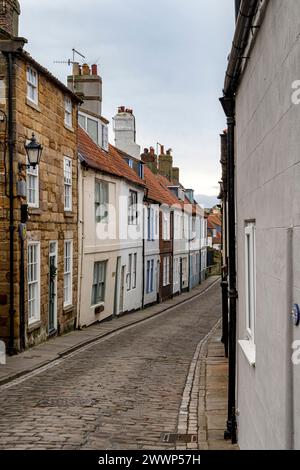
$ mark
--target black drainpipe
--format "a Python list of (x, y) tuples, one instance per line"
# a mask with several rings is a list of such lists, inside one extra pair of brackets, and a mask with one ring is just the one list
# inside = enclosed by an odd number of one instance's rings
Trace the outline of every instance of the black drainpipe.
[(9, 224), (10, 244), (9, 242), (10, 250), (10, 260), (9, 264), (10, 268), (9, 277), (10, 293), (9, 297), (10, 305), (9, 311), (10, 325), (9, 332), (8, 353), (12, 355), (15, 351), (14, 344), (15, 335), (14, 330), (14, 318), (15, 314), (14, 297), (14, 234), (15, 230), (14, 223), (14, 167), (13, 169), (14, 161), (14, 144), (13, 111), (13, 54), (9, 51), (6, 55), (8, 70), (8, 139), (9, 161)]
[(224, 434), (225, 439), (231, 439), (234, 445), (237, 441), (236, 404), (236, 302), (237, 298), (236, 279), (236, 257), (235, 204), (235, 168), (234, 151), (235, 115), (235, 101), (234, 97), (224, 97), (220, 100), (227, 117), (227, 124), (228, 128), (227, 135), (227, 168), (228, 172), (227, 177), (228, 218), (227, 220), (228, 228), (228, 273), (229, 321), (229, 340), (228, 344), (229, 362), (228, 400), (228, 407), (227, 428)]
[(226, 206), (226, 196), (224, 196), (223, 202), (222, 215), (223, 231), (222, 244), (222, 248), (225, 254), (225, 263), (222, 267), (222, 279), (221, 283), (222, 295), (222, 336), (221, 340), (224, 345), (225, 353), (225, 357), (228, 358), (228, 282), (227, 278), (228, 274), (227, 265), (228, 261), (227, 260), (227, 249), (226, 245), (227, 241), (227, 226), (226, 221), (227, 217)]
[(21, 248), (20, 255), (20, 350), (24, 352), (26, 344), (25, 335), (25, 269), (24, 252), (25, 254), (24, 247), (24, 238), (20, 233), (20, 250)]

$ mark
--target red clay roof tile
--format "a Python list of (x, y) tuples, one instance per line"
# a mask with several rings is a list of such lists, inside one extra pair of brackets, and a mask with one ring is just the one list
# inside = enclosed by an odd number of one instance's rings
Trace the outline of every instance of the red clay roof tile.
[(120, 178), (123, 178), (132, 183), (138, 184), (140, 186), (145, 186), (144, 181), (136, 174), (134, 170), (130, 168), (116, 148), (109, 144), (108, 152), (106, 152), (97, 145), (83, 129), (79, 127), (78, 130), (78, 150), (85, 163), (90, 167), (96, 170), (116, 176)]

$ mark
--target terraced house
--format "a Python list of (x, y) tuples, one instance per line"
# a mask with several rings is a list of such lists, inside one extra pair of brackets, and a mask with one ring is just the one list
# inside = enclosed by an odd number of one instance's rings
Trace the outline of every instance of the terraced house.
[(69, 87), (82, 94), (83, 101), (79, 109), (78, 148), (79, 166), (78, 174), (79, 178), (79, 279), (78, 302), (80, 310), (78, 324), (83, 327), (116, 315), (142, 308), (142, 282), (143, 210), (139, 212), (138, 207), (143, 208), (144, 186), (142, 165), (137, 161), (134, 168), (131, 156), (108, 143), (108, 120), (102, 116), (102, 79), (98, 74), (96, 66), (74, 64), (73, 75), (68, 78)]
[(18, 1), (8, 1), (1, 16), (0, 43), (0, 87), (1, 93), (0, 108), (1, 144), (0, 167), (0, 234), (1, 238), (0, 275), (0, 335), (8, 344), (10, 352), (22, 349), (45, 340), (50, 336), (76, 328), (77, 306), (77, 141), (76, 133), (77, 123), (77, 107), (80, 99), (23, 50), (26, 39), (18, 38), (18, 21), (20, 10)]

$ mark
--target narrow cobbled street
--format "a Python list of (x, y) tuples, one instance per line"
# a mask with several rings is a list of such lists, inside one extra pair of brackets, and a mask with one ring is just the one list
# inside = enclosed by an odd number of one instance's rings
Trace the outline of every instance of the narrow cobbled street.
[(161, 437), (164, 432), (176, 433), (179, 410), (190, 364), (197, 346), (219, 319), (221, 310), (219, 282), (212, 287), (201, 295), (180, 306), (122, 332), (118, 332), (96, 344), (65, 359), (59, 365), (53, 365), (37, 375), (25, 377), (15, 385), (13, 381), (8, 387), (0, 387), (0, 426), (1, 430), (0, 449), (121, 449), (174, 448), (174, 444), (162, 442)]

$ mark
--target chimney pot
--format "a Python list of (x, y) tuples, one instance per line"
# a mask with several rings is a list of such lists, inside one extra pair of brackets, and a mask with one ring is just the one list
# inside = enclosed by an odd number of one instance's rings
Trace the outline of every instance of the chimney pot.
[(125, 106), (120, 106), (118, 109), (118, 113), (122, 113), (125, 112)]
[(98, 75), (98, 69), (97, 64), (93, 64), (92, 67), (92, 75)]
[(79, 76), (80, 74), (80, 66), (78, 62), (74, 62), (73, 65), (73, 76)]
[(90, 75), (90, 68), (88, 64), (83, 64), (82, 67), (82, 75)]
[(164, 145), (161, 145), (160, 143), (161, 151), (161, 155), (164, 155)]
[(155, 154), (155, 150), (154, 147), (150, 147), (150, 154), (153, 155)]
[(149, 152), (148, 148), (144, 148), (144, 153), (149, 153)]

